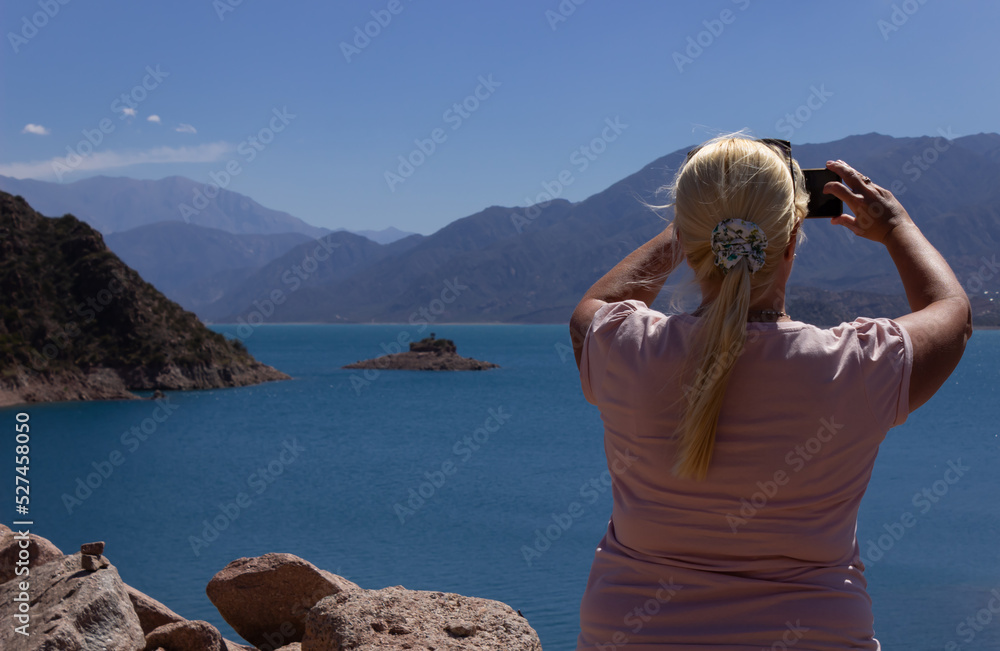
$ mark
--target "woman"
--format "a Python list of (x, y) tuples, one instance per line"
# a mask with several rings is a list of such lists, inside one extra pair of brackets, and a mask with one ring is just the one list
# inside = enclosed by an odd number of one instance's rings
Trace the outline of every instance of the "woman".
[[(807, 202), (803, 179), (787, 143), (724, 137), (696, 148), (675, 177), (673, 223), (614, 267), (588, 291), (575, 310), (570, 325), (585, 397), (600, 408), (613, 487), (613, 513), (597, 551), (582, 604), (578, 650), (725, 649), (879, 649), (855, 533), (858, 509), (883, 437), (937, 391), (957, 365), (971, 334), (971, 305), (953, 272), (890, 193), (840, 160), (826, 164), (844, 180), (823, 189), (843, 200), (854, 213), (830, 220), (860, 236), (885, 245), (899, 271), (912, 312), (896, 319), (863, 318), (826, 330), (793, 320), (785, 311), (784, 295)], [(702, 305), (692, 313), (666, 316), (649, 308), (669, 274), (683, 258), (692, 268), (702, 291)]]

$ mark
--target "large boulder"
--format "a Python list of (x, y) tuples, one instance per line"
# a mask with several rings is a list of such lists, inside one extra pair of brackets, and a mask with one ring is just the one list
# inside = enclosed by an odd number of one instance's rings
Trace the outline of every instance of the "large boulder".
[(325, 598), (312, 608), (306, 621), (306, 629), (301, 651), (361, 651), (417, 649), (474, 649), (504, 651), (541, 651), (540, 639), (524, 617), (502, 602), (447, 593), (408, 590), (399, 586), (376, 590), (352, 591)]
[[(21, 544), (24, 539), (20, 536), (18, 531), (13, 531), (0, 524), (0, 585), (16, 577), (17, 562), (22, 549)], [(46, 539), (30, 533), (27, 542), (28, 566), (32, 575), (36, 569), (49, 562), (62, 559), (64, 555), (56, 546)]]
[(169, 623), (159, 627), (146, 636), (146, 649), (150, 651), (161, 648), (167, 651), (226, 651), (222, 636), (216, 628), (207, 622), (198, 620)]
[(293, 642), (302, 642), (306, 615), (317, 602), (326, 597), (360, 589), (357, 585), (343, 578), (318, 568), (303, 559), (288, 553), (270, 553), (259, 557), (235, 559), (213, 577), (206, 589), (207, 594), (224, 619), (240, 636), (263, 651), (271, 651)]
[(186, 621), (183, 617), (176, 613), (166, 606), (131, 586), (126, 585), (126, 590), (134, 610), (138, 617), (142, 631), (146, 636), (156, 629), (165, 625)]
[[(31, 569), (28, 590), (21, 591), (22, 581), (9, 581), (0, 586), (0, 619), (4, 624), (0, 629), (0, 649), (15, 651), (86, 651), (112, 648), (118, 651), (141, 651), (145, 646), (145, 638), (123, 582), (113, 564), (91, 572), (82, 568), (82, 554), (76, 553)], [(22, 592), (27, 594), (30, 615), (29, 636), (20, 635), (14, 628), (21, 624), (16, 618)]]

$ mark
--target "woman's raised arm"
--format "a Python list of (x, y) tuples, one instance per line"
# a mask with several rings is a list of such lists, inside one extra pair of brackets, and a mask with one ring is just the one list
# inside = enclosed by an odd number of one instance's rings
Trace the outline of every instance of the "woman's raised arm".
[(642, 301), (648, 306), (654, 301), (667, 277), (683, 257), (674, 237), (674, 227), (672, 223), (662, 231), (630, 254), (595, 283), (586, 293), (576, 308), (570, 320), (570, 332), (577, 364), (580, 365), (583, 342), (598, 309), (607, 303), (634, 299)]
[(843, 215), (830, 220), (835, 224), (844, 225), (858, 235), (885, 245), (900, 275), (912, 312), (895, 319), (910, 334), (914, 357), (909, 394), (909, 407), (911, 412), (929, 400), (944, 383), (959, 363), (972, 332), (971, 308), (968, 297), (950, 266), (914, 223), (908, 214), (891, 192), (875, 184), (842, 161), (831, 161), (826, 166), (840, 175), (846, 184), (828, 183), (824, 191), (839, 197), (851, 208), (855, 216)]

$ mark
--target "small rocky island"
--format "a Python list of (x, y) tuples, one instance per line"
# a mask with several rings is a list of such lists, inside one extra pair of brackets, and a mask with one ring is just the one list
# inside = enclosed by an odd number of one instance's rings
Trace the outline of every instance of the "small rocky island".
[(428, 337), (417, 342), (409, 342), (409, 351), (405, 352), (390, 354), (344, 366), (345, 369), (410, 370), (460, 371), (467, 370), (482, 370), (500, 367), (496, 364), (459, 356), (454, 341), (447, 339), (436, 339), (433, 332)]

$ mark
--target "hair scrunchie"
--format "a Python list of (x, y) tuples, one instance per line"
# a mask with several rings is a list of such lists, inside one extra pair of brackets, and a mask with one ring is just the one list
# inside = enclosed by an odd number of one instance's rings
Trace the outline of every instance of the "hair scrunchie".
[(767, 239), (762, 229), (755, 223), (739, 219), (727, 219), (720, 222), (712, 232), (711, 244), (715, 257), (715, 263), (725, 274), (743, 258), (747, 259), (751, 274), (759, 270), (765, 264), (765, 252), (767, 245)]

